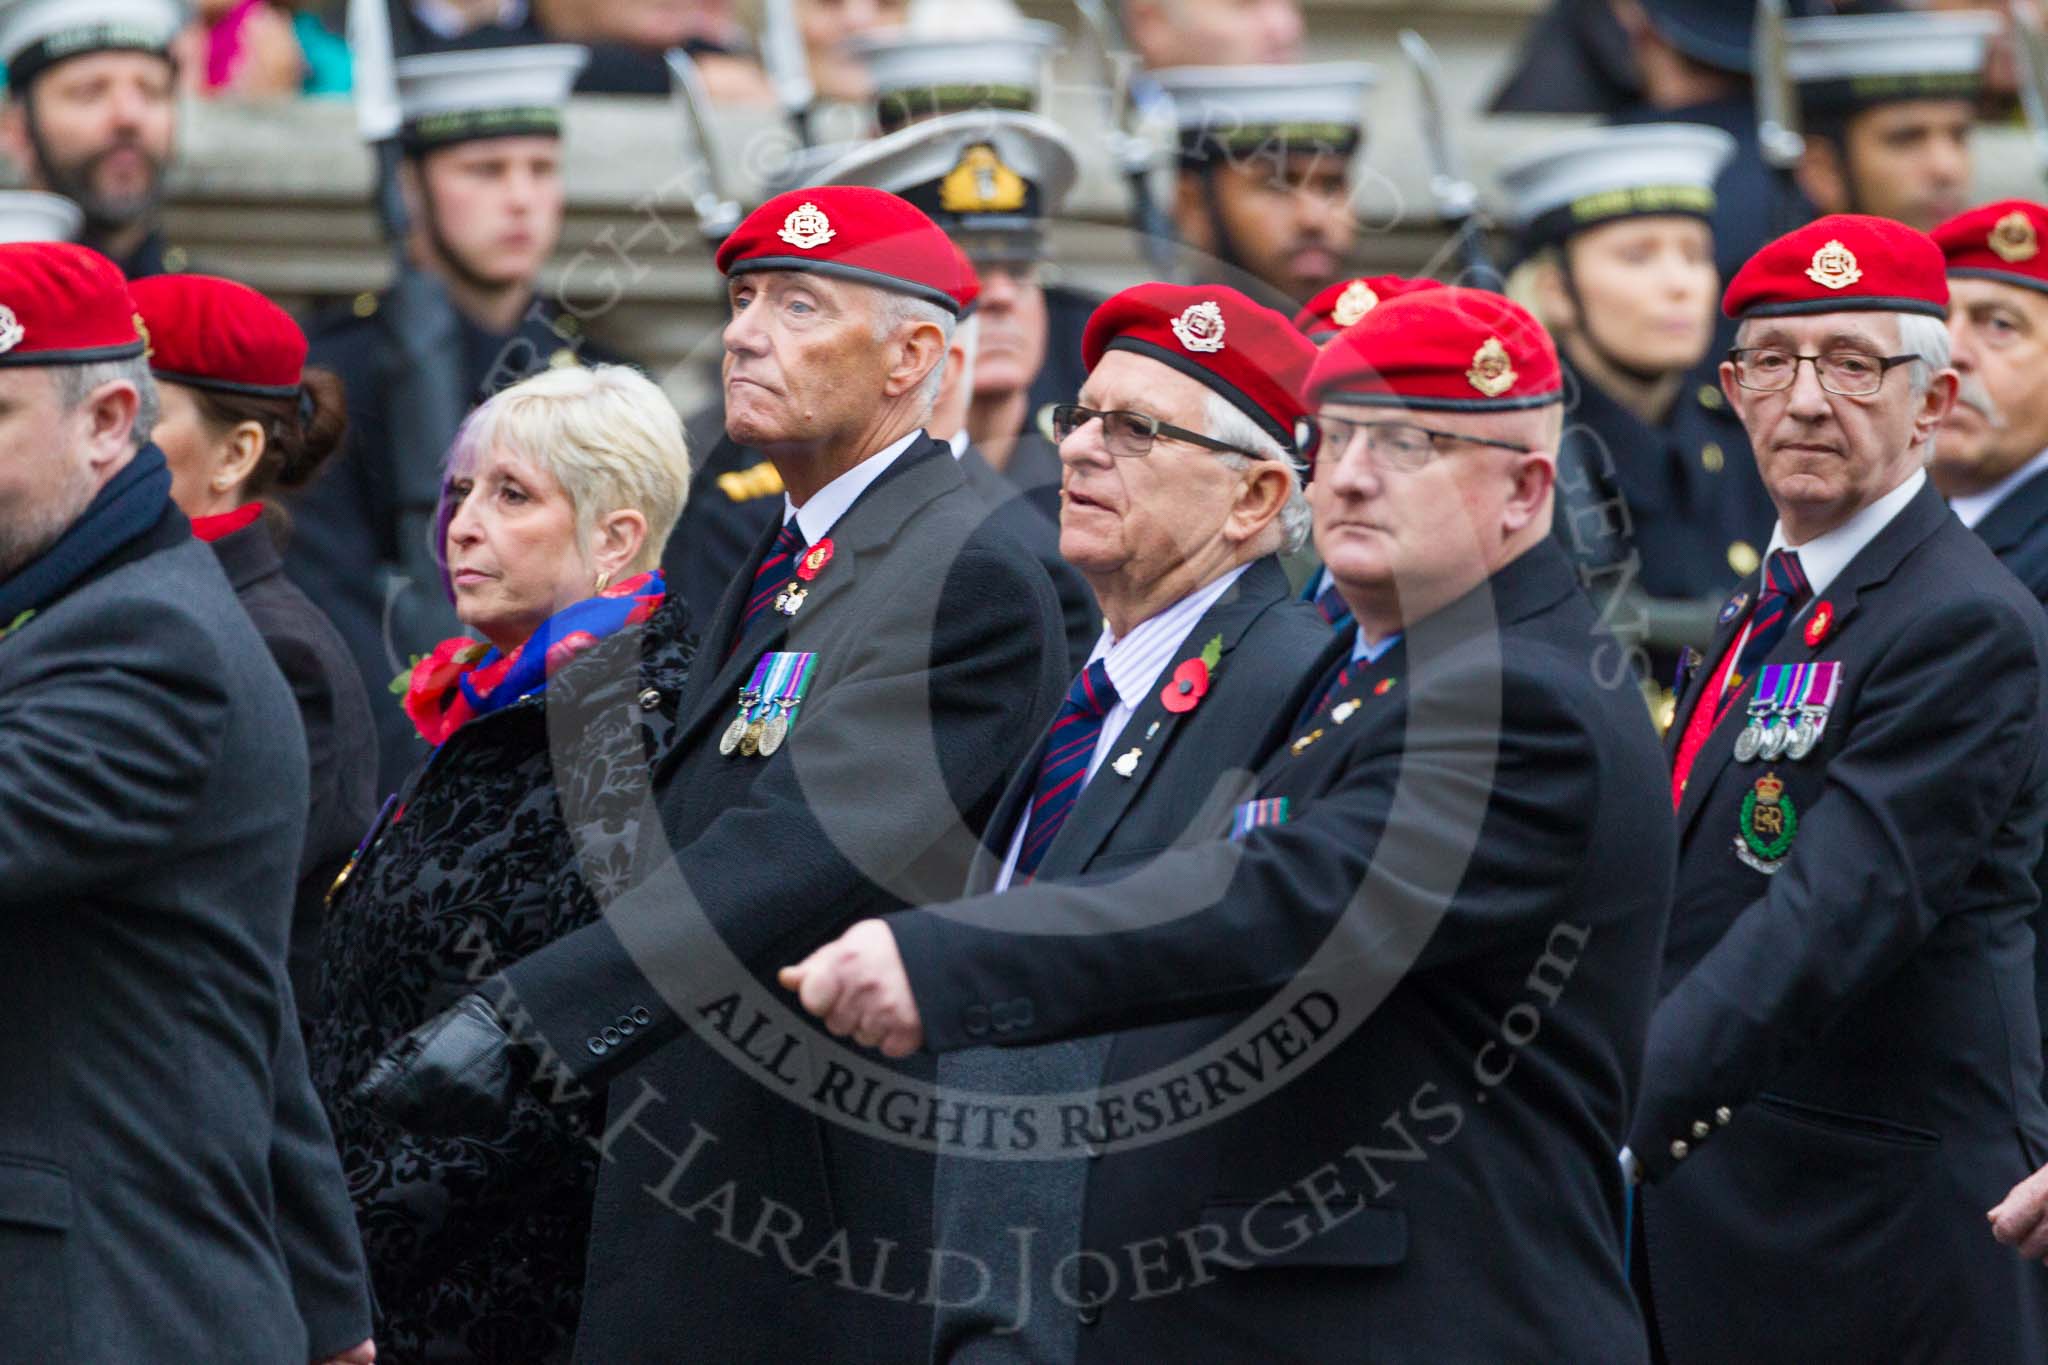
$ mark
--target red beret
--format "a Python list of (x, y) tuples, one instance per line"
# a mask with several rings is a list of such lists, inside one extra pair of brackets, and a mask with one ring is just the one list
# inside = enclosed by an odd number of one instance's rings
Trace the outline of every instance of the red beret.
[(1442, 284), (1382, 303), (1323, 347), (1308, 378), (1303, 398), (1312, 407), (1327, 401), (1434, 411), (1497, 411), (1535, 408), (1562, 401), (1562, 378), (1556, 349), (1548, 333), (1527, 310), (1496, 293)]
[(84, 364), (140, 356), (146, 343), (125, 275), (109, 259), (86, 247), (69, 243), (33, 242), (0, 245), (0, 366)]
[(982, 287), (978, 271), (968, 256), (948, 237), (947, 244), (957, 257), (958, 285), (954, 293), (954, 298), (959, 316), (964, 319), (977, 307)]
[(301, 328), (285, 311), (256, 290), (232, 281), (203, 275), (163, 275), (135, 281), (129, 288), (149, 333), (152, 372), (162, 381), (260, 397), (293, 397), (298, 393), (308, 346)]
[(1441, 286), (1441, 282), (1430, 278), (1412, 278), (1395, 275), (1381, 275), (1343, 280), (1329, 286), (1312, 297), (1294, 316), (1294, 326), (1319, 345), (1325, 343), (1346, 327), (1353, 325), (1379, 304), (1404, 294)]
[(957, 315), (964, 286), (959, 274), (959, 252), (925, 213), (896, 195), (863, 186), (825, 186), (790, 191), (770, 199), (748, 216), (720, 247), (715, 263), (726, 277), (754, 271), (798, 271), (825, 274), (924, 299)]
[(1723, 305), (1726, 316), (1737, 319), (1861, 311), (1913, 312), (1945, 319), (1949, 294), (1942, 251), (1927, 234), (1892, 220), (1868, 215), (1827, 215), (1764, 246), (1743, 265), (1728, 286)]
[(1248, 416), (1286, 450), (1300, 454), (1295, 427), (1304, 413), (1299, 396), (1301, 384), (1317, 352), (1283, 315), (1228, 287), (1143, 283), (1111, 297), (1093, 312), (1083, 333), (1083, 364), (1092, 371), (1108, 350), (1129, 351), (1160, 362), (1203, 383)]
[(1934, 228), (1933, 238), (1944, 254), (1948, 275), (1987, 279), (2048, 292), (2048, 255), (2042, 252), (2042, 237), (2048, 233), (2048, 206), (2017, 199), (1994, 202), (1965, 212)]

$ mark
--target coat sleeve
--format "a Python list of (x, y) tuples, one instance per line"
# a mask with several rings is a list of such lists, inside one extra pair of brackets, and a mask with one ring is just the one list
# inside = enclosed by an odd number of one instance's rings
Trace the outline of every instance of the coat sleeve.
[[(643, 881), (606, 905), (604, 918), (511, 967), (489, 991), (515, 1029), (581, 1079), (602, 1081), (681, 1029), (666, 999), (703, 1000), (742, 973), (763, 975), (831, 937), (849, 921), (848, 901), (874, 903), (876, 886), (909, 903), (957, 893), (988, 810), (1064, 684), (1061, 665), (1043, 647), (1059, 633), (1057, 604), (1042, 571), (1014, 546), (974, 542), (955, 561), (934, 616), (931, 602), (890, 612), (862, 637), (846, 672), (805, 709), (789, 750), (754, 783), (744, 799), (688, 833), (688, 842), (642, 861)], [(610, 1028), (623, 1037), (610, 1049), (590, 1050), (584, 1040)]]
[(2008, 818), (2023, 781), (2039, 781), (2044, 764), (2041, 668), (2032, 631), (2008, 605), (1986, 597), (1924, 615), (1870, 670), (1844, 745), (1828, 762), (1823, 792), (1804, 813), (1787, 863), (1712, 949), (1667, 995), (1654, 1013), (1631, 1145), (1647, 1178), (1656, 1179), (1673, 1167), (1665, 1144), (1701, 1115), (1750, 1100), (1866, 991), (1889, 976), (1924, 943), (1944, 914), (1968, 899), (1958, 893)]
[(326, 1360), (372, 1336), (369, 1282), (355, 1218), (331, 1132), (310, 1080), (299, 1022), (288, 983), (280, 977), (280, 991), (284, 999), (278, 1045), (273, 1061), (274, 1115), (269, 1163), (275, 1202), (276, 1233), (289, 1273), (295, 1302), (307, 1332), (311, 1361)]
[(1337, 782), (1288, 823), (1256, 828), (1241, 843), (1216, 839), (1162, 855), (1128, 874), (1049, 882), (887, 918), (903, 956), (932, 1052), (996, 1042), (975, 1021), (1000, 1004), (1013, 1024), (999, 1041), (1016, 1045), (1250, 1009), (1290, 983), (1336, 985), (1355, 998), (1377, 999), (1408, 974), (1494, 951), (1502, 934), (1547, 931), (1578, 876), (1601, 796), (1595, 740), (1580, 710), (1564, 694), (1535, 680), (1503, 683), (1476, 672), (1418, 689), (1405, 709), (1358, 740)]
[(31, 621), (0, 645), (9, 655), (8, 681), (0, 691), (0, 908), (56, 907), (143, 874), (187, 824), (224, 742), (230, 701), (218, 655), (199, 622), (185, 619), (175, 603), (121, 601), (92, 616), (66, 612)]

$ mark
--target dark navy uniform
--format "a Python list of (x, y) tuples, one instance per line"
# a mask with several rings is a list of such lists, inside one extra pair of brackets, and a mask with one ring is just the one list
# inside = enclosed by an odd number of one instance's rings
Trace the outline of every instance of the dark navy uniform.
[[(931, 912), (889, 915), (932, 1051), (1045, 1042), (1124, 1029), (1102, 1083), (1157, 1082), (1088, 1108), (1085, 1125), (1039, 1125), (1042, 1144), (1067, 1143), (1089, 1158), (1077, 1300), (1077, 1360), (1642, 1361), (1644, 1334), (1622, 1270), (1622, 1180), (1614, 1158), (1634, 1093), (1669, 894), (1673, 843), (1668, 815), (1644, 797), (1663, 779), (1653, 732), (1632, 693), (1597, 685), (1590, 660), (1603, 635), (1562, 551), (1541, 542), (1458, 602), (1411, 627), (1404, 642), (1412, 668), (1385, 688), (1358, 675), (1328, 691), (1355, 642), (1332, 637), (1281, 713), (1314, 708), (1257, 770), (1256, 798), (1210, 827), (1243, 833), (1158, 853), (1117, 876), (1046, 880)], [(1269, 1004), (1275, 1018), (1197, 1070), (1190, 1056)], [(1078, 933), (1014, 933), (1007, 924), (1087, 926)], [(1041, 1265), (1037, 1312), (1074, 1311), (1047, 1294)], [(1542, 1041), (1511, 1049), (1536, 1017)], [(1158, 1146), (1128, 1140), (1179, 1129)]]
[[(389, 791), (425, 756), (425, 749), (386, 683), (439, 640), (387, 640), (388, 605), (397, 592), (442, 594), (442, 584), (402, 584), (397, 577), (401, 515), (386, 397), (400, 352), (380, 318), (380, 296), (365, 294), (348, 311), (319, 320), (309, 332), (309, 364), (335, 370), (346, 384), (350, 431), (343, 448), (320, 478), (294, 503), (294, 532), (285, 557), (288, 574), (329, 616), (348, 644), (370, 690), (378, 737), (380, 790)], [(582, 337), (575, 317), (540, 299), (511, 334), (494, 333), (458, 315), (463, 342), (460, 380), (471, 405), (532, 374), (561, 365), (616, 362), (618, 358)]]
[[(2048, 1272), (1992, 1240), (1982, 1214), (2048, 1159), (2048, 1125), (2033, 988), (2034, 872), (2048, 818), (2048, 628), (2036, 603), (1948, 511), (1931, 487), (1922, 487), (1820, 592), (1763, 659), (1765, 666), (1834, 662), (1840, 687), (1819, 742), (1803, 759), (1737, 761), (1734, 749), (1761, 666), (1699, 748), (1682, 786), (1678, 890), (1631, 1147), (1649, 1180), (1640, 1201), (1655, 1317), (1672, 1360), (2048, 1360)], [(1732, 611), (1682, 701), (1671, 738), (1675, 749), (1747, 618)]]
[[(1710, 639), (1719, 607), (1734, 584), (1757, 567), (1776, 516), (1757, 470), (1747, 435), (1717, 384), (1702, 383), (1682, 390), (1665, 422), (1654, 428), (1566, 366), (1572, 395), (1559, 463), (1556, 535), (1580, 567), (1582, 581), (1618, 634), (1633, 637), (1641, 630), (1652, 681), (1668, 688), (1682, 646), (1702, 647)], [(1651, 600), (1643, 603), (1628, 596), (1633, 588)]]

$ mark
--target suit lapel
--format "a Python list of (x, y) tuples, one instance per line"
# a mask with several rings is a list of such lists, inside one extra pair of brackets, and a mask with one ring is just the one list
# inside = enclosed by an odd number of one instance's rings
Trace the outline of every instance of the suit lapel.
[[(1164, 761), (1176, 735), (1200, 709), (1176, 713), (1164, 706), (1161, 689), (1154, 686), (1138, 704), (1101, 767), (1086, 786), (1039, 868), (1039, 877), (1076, 872), (1087, 867)], [(1220, 637), (1219, 678), (1229, 667), (1256, 667), (1257, 660), (1232, 661), (1232, 652), (1250, 625), (1277, 602), (1288, 600), (1288, 583), (1278, 561), (1270, 557), (1255, 561), (1189, 631), (1173, 653), (1163, 676), (1168, 678), (1185, 660), (1198, 657), (1209, 640)], [(1134, 751), (1138, 754), (1129, 777), (1117, 770), (1115, 764)]]
[(797, 616), (786, 617), (772, 611), (735, 649), (731, 648), (751, 589), (753, 573), (780, 529), (780, 521), (764, 530), (744, 572), (728, 584), (707, 637), (722, 663), (686, 706), (670, 755), (677, 756), (696, 746), (700, 731), (714, 721), (722, 725), (762, 654), (780, 649), (786, 641), (797, 650), (829, 615), (828, 608), (858, 580), (862, 556), (884, 551), (902, 525), (928, 502), (962, 483), (948, 448), (927, 438), (904, 452), (830, 528), (836, 552), (828, 567), (806, 586), (807, 596)]
[(1978, 523), (1975, 529), (1980, 538), (1996, 553), (2002, 554), (2017, 548), (2048, 518), (2048, 470), (2034, 475), (2012, 491)]
[[(1682, 840), (1731, 761), (1735, 737), (1740, 733), (1749, 700), (1764, 667), (1807, 662), (1832, 645), (1855, 613), (1864, 593), (1888, 580), (1906, 556), (1934, 533), (1952, 514), (1929, 482), (1874, 536), (1829, 585), (1790, 622), (1784, 634), (1728, 706), (1731, 714), (1715, 727), (1696, 758), (1679, 809), (1679, 832)], [(1823, 603), (1832, 617), (1826, 629), (1809, 643), (1808, 628)]]
[(1735, 641), (1748, 617), (1761, 583), (1761, 569), (1744, 579), (1731, 593), (1718, 621), (1715, 635), (1674, 709), (1673, 721), (1666, 733), (1667, 766), (1674, 760), (1696, 709), (1718, 675), (1722, 660)]

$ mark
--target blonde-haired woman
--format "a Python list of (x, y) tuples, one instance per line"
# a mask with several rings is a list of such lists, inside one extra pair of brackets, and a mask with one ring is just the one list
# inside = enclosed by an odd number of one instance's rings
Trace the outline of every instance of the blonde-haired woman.
[(448, 585), (461, 621), (483, 638), (447, 640), (404, 678), (404, 708), (433, 751), (387, 806), (335, 891), (322, 936), (323, 1013), (312, 1032), (311, 1057), (348, 1172), (378, 1301), (377, 1342), (392, 1359), (537, 1363), (568, 1358), (578, 1312), (595, 1171), (593, 1102), (548, 1105), (527, 1096), (503, 1132), (486, 1141), (433, 1139), (392, 1130), (351, 1104), (347, 1092), (387, 1046), (473, 989), (475, 981), (590, 921), (627, 877), (649, 767), (665, 747), (694, 649), (681, 600), (666, 595), (658, 558), (685, 500), (691, 470), (678, 416), (657, 388), (636, 371), (618, 366), (550, 371), (499, 393), (468, 418), (448, 457), (442, 519)]

